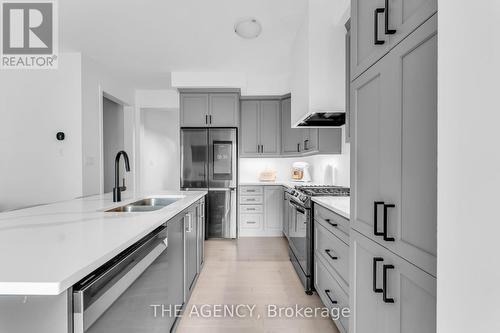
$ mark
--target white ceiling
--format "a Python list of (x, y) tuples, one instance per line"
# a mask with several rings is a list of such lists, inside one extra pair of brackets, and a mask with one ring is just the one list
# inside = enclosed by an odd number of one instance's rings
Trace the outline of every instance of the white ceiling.
[[(282, 75), (289, 70), (291, 47), (297, 31), (306, 13), (307, 0), (66, 0), (59, 1), (61, 49), (67, 51), (79, 51), (131, 79), (138, 88), (164, 88), (169, 86), (170, 71), (228, 72), (263, 73), (267, 75)], [(261, 36), (253, 40), (246, 40), (239, 37), (233, 31), (234, 24), (239, 18), (254, 16), (261, 22), (263, 29)]]

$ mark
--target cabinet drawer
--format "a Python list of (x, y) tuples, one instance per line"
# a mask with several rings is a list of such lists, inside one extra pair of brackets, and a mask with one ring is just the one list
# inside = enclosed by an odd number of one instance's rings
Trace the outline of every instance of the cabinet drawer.
[(240, 204), (262, 204), (263, 202), (263, 197), (261, 196), (240, 196)]
[(240, 208), (240, 212), (243, 213), (263, 213), (263, 206), (261, 205), (241, 205)]
[(315, 203), (314, 208), (314, 217), (316, 221), (317, 221), (327, 229), (338, 237), (345, 243), (349, 243), (349, 230), (350, 226), (349, 224), (349, 220)]
[(340, 278), (340, 283), (344, 284), (344, 288), (348, 289), (349, 273), (349, 246), (324, 227), (324, 226), (317, 222), (315, 224), (315, 236), (314, 240), (315, 244), (315, 251), (316, 255), (323, 257), (325, 262), (330, 270), (336, 273)]
[(261, 186), (245, 186), (240, 188), (240, 194), (243, 195), (262, 195), (263, 193), (263, 187)]
[[(319, 296), (326, 307), (330, 308), (338, 308), (340, 315), (343, 308), (349, 308), (349, 296), (348, 294), (328, 271), (325, 266), (320, 257), (315, 256), (315, 272), (314, 276), (315, 282), (315, 287)], [(349, 330), (349, 318), (340, 316), (335, 322), (338, 328), (343, 333), (347, 333)]]
[(240, 227), (244, 229), (261, 229), (263, 224), (263, 214), (247, 214), (244, 213), (240, 214)]

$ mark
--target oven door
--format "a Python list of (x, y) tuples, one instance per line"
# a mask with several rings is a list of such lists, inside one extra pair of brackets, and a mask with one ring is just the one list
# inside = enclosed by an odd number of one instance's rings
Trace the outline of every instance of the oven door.
[(308, 229), (310, 224), (309, 222), (310, 210), (298, 204), (290, 197), (288, 202), (290, 206), (289, 213), (289, 245), (291, 250), (303, 273), (306, 277), (310, 276), (309, 258), (310, 248), (309, 250), (310, 240)]

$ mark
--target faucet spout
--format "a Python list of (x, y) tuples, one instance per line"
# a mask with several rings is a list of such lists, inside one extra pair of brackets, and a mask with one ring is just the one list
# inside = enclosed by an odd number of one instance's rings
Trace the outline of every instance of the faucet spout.
[(123, 156), (125, 164), (125, 168), (126, 172), (130, 172), (130, 166), (128, 154), (124, 151), (123, 150), (118, 152), (115, 158), (115, 185), (113, 189), (113, 202), (120, 202), (121, 200), (121, 192), (126, 190), (125, 181), (124, 179), (123, 181), (123, 185), (124, 186), (120, 187), (119, 182), (119, 166), (120, 158)]

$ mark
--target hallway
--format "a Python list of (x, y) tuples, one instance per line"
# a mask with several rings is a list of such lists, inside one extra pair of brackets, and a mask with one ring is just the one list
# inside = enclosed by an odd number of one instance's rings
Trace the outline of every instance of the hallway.
[[(315, 318), (289, 318), (285, 315), (279, 318), (271, 318), (272, 314), (277, 312), (268, 312), (268, 305), (275, 305), (295, 308), (295, 305), (318, 308), (323, 306), (317, 294), (310, 296), (306, 295), (289, 259), (286, 239), (280, 238), (241, 238), (233, 241), (225, 240), (210, 240), (205, 242), (205, 262), (204, 266), (183, 317), (178, 328), (178, 332), (183, 333), (211, 332), (216, 333), (234, 332), (243, 333), (269, 333), (274, 332), (299, 333), (334, 333), (338, 332), (332, 320), (319, 316)], [(255, 306), (251, 317), (249, 309), (245, 307), (247, 316), (243, 318), (224, 316), (205, 318), (202, 309), (202, 304), (217, 305), (231, 305), (244, 304), (250, 307)], [(215, 308), (206, 306), (205, 311)]]

